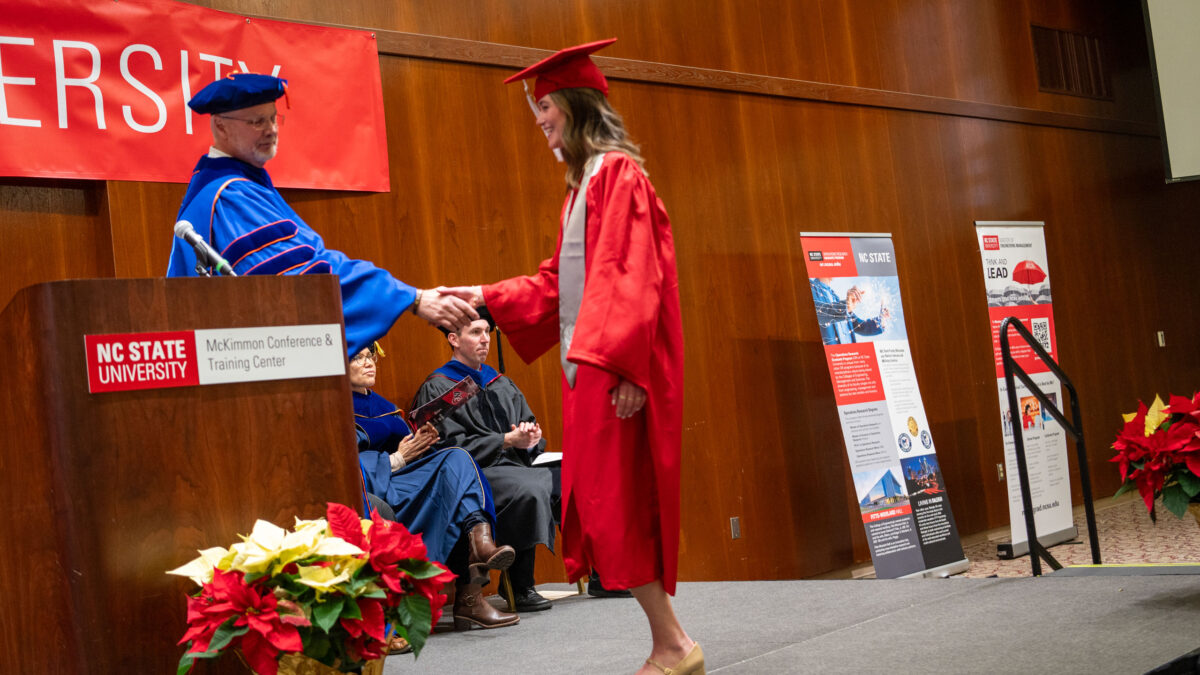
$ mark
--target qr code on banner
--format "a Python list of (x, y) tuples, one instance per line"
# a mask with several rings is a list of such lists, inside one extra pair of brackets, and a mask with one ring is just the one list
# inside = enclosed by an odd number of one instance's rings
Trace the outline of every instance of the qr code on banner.
[(1051, 352), (1051, 344), (1049, 318), (1032, 318), (1030, 321), (1031, 332), (1033, 336), (1047, 352)]

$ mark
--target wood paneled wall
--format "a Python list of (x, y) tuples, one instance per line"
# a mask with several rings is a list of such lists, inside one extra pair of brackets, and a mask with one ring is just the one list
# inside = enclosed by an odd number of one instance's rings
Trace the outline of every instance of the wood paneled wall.
[[(900, 261), (900, 279), (917, 374), (960, 532), (968, 534), (1007, 523), (1007, 498), (995, 466), (1003, 460), (984, 291), (973, 220), (1045, 220), (1061, 358), (1081, 393), (1096, 493), (1109, 494), (1117, 483), (1107, 447), (1123, 413), (1156, 392), (1191, 392), (1200, 386), (1200, 323), (1191, 271), (1200, 249), (1193, 216), (1200, 208), (1200, 184), (1165, 185), (1137, 4), (1122, 1), (762, 0), (733, 3), (517, 0), (345, 4), (297, 0), (221, 0), (211, 7), (276, 18), (367, 27), (378, 33), (393, 191), (380, 194), (288, 190), (285, 196), (333, 247), (372, 260), (414, 285), (482, 282), (531, 271), (555, 246), (564, 168), (554, 162), (518, 88), (499, 84), (515, 65), (533, 62), (546, 49), (617, 35), (602, 65), (615, 75), (610, 97), (643, 147), (647, 168), (674, 222), (687, 339), (681, 574), (685, 580), (798, 578), (869, 560), (799, 247), (799, 231), (893, 232)], [(165, 268), (173, 220), (184, 186), (140, 183), (34, 183), (0, 179), (0, 246), (42, 255), (47, 264), (6, 262), (0, 303), (16, 288), (51, 277), (159, 275)], [(1038, 92), (1029, 35), (1029, 23), (1100, 35), (1111, 48), (1114, 98), (1102, 102)], [(380, 391), (404, 406), (426, 374), (448, 356), (442, 335), (406, 316), (386, 339)], [(509, 370), (555, 438), (561, 438), (557, 362), (552, 357), (524, 366), (509, 352)], [(730, 540), (729, 517), (741, 517), (742, 539)], [(1156, 330), (1166, 331), (1167, 348), (1155, 347)]]
[(34, 180), (0, 177), (0, 305), (6, 305), (20, 288), (40, 282), (69, 278), (108, 277), (113, 275), (112, 249), (108, 234), (108, 215), (105, 204), (104, 184), (100, 182)]

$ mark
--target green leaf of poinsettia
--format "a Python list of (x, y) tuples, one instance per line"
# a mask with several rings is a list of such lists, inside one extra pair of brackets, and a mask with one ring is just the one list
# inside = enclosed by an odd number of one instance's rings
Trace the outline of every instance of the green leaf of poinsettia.
[(342, 596), (330, 597), (324, 602), (318, 604), (313, 607), (313, 619), (317, 626), (323, 631), (328, 632), (332, 626), (336, 623), (342, 611), (345, 598)]
[[(198, 655), (197, 653), (186, 652), (180, 659), (177, 669), (177, 675), (185, 675), (190, 672)], [(187, 648), (190, 649), (192, 642), (188, 641)]]
[(1114, 499), (1131, 490), (1135, 489), (1137, 483), (1131, 482), (1126, 482), (1121, 485), (1117, 491), (1113, 496), (1113, 500)]
[[(177, 670), (177, 675), (184, 675), (190, 672), (196, 659), (210, 659), (219, 656), (224, 648), (236, 637), (243, 635), (251, 628), (247, 625), (236, 629), (233, 625), (237, 616), (228, 619), (217, 628), (207, 650), (203, 652), (187, 652), (180, 659)], [(187, 649), (191, 648), (192, 642), (188, 642)]]
[(406, 601), (411, 596), (407, 596), (398, 603), (393, 611), (395, 612), (396, 621), (403, 626), (410, 626), (414, 624), (415, 619), (412, 614)]
[(348, 619), (362, 619), (362, 615), (357, 603), (354, 599), (348, 599), (344, 604), (340, 617)]
[(356, 597), (362, 594), (361, 590), (368, 585), (375, 581), (374, 577), (364, 574), (361, 570), (344, 585), (348, 594)]
[(1176, 476), (1185, 493), (1189, 498), (1193, 498), (1200, 494), (1200, 479), (1192, 474), (1179, 472)]
[(214, 632), (214, 636), (205, 655), (206, 658), (216, 656), (235, 638), (243, 635), (250, 630), (250, 625), (245, 625), (239, 628), (233, 626), (236, 616), (228, 619)]
[(426, 579), (434, 577), (444, 571), (430, 562), (418, 559), (405, 559), (400, 562), (399, 567), (415, 579)]
[(1177, 517), (1182, 517), (1186, 511), (1189, 500), (1189, 496), (1181, 485), (1174, 484), (1163, 489), (1162, 497), (1163, 505), (1172, 513)]
[[(194, 664), (195, 659), (197, 655), (193, 653), (185, 653), (180, 660), (177, 669), (177, 675), (187, 675), (191, 670)], [(191, 642), (189, 642), (188, 646), (190, 649)]]
[(309, 641), (305, 642), (304, 647), (304, 654), (309, 657), (315, 660), (322, 661), (328, 653), (330, 649), (330, 642), (328, 636), (323, 634), (314, 634)]
[(414, 658), (418, 657), (426, 642), (431, 627), (432, 613), (427, 599), (418, 595), (407, 595), (402, 600), (399, 606), (404, 624), (408, 627), (407, 638), (413, 649)]

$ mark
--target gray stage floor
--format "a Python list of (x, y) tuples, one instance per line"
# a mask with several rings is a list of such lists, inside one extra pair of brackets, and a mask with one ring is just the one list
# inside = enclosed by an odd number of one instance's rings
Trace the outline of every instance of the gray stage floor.
[[(703, 645), (710, 674), (915, 672), (936, 673), (1143, 673), (1200, 647), (1200, 576), (1079, 577), (680, 583), (675, 607), (689, 633)], [(551, 611), (523, 615), (519, 626), (488, 631), (444, 632), (434, 635), (418, 661), (410, 655), (389, 657), (384, 671), (389, 675), (425, 673), (453, 674), (632, 673), (649, 652), (648, 628), (633, 599), (600, 599), (578, 596), (558, 600)], [(567, 586), (545, 585), (559, 591)]]

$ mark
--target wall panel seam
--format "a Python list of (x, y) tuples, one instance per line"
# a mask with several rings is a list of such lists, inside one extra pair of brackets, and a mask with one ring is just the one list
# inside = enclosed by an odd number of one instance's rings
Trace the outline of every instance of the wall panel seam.
[[(833, 103), (975, 118), (1024, 124), (1152, 137), (1158, 137), (1158, 130), (1153, 124), (995, 104), (754, 74), (609, 57), (593, 56), (594, 60), (610, 79)], [(552, 54), (549, 50), (389, 31), (375, 31), (380, 55), (417, 58), (490, 66), (520, 68)]]
[[(1029, 125), (1072, 129), (1158, 138), (1159, 134), (1156, 124), (973, 101), (712, 69), (610, 57), (594, 56), (596, 63), (612, 79), (803, 100), (1009, 122)], [(370, 31), (374, 35), (379, 55), (415, 58), (514, 69), (523, 67), (554, 53), (550, 50), (439, 36), (310, 22), (298, 22)]]

